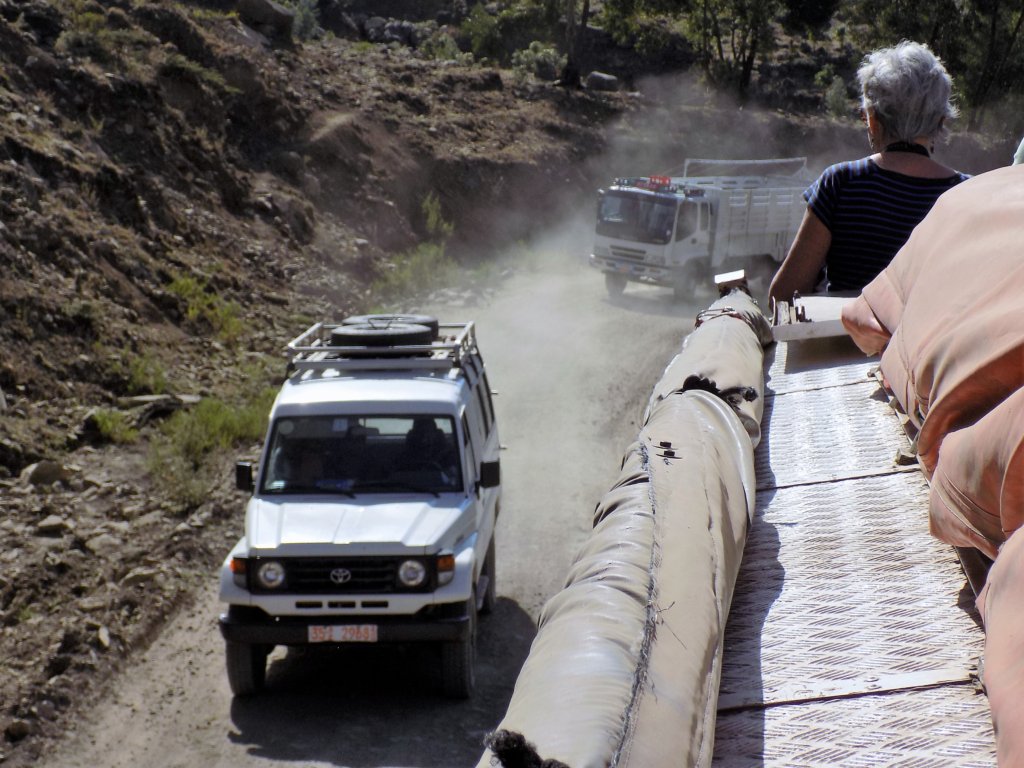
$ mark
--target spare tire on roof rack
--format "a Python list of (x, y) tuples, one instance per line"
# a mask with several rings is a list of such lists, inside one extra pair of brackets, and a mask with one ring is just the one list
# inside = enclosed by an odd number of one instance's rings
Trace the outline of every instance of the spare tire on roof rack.
[(431, 329), (435, 337), (439, 332), (439, 322), (437, 318), (429, 315), (421, 314), (397, 314), (374, 314), (350, 316), (342, 321), (343, 325), (360, 325), (367, 324), (382, 328), (391, 326), (397, 323), (402, 324), (413, 324), (425, 326)]
[(436, 333), (428, 326), (419, 324), (394, 322), (388, 325), (365, 323), (344, 324), (331, 329), (331, 346), (348, 346), (381, 347), (415, 345), (431, 345)]

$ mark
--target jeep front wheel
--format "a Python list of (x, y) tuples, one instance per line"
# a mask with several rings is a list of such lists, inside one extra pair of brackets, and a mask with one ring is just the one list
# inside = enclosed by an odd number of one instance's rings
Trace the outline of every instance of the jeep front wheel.
[(450, 698), (465, 699), (470, 697), (475, 686), (475, 665), (477, 626), (476, 594), (468, 601), (467, 608), (469, 615), (469, 631), (467, 637), (459, 641), (443, 643), (441, 647), (441, 680), (443, 693)]
[(496, 561), (495, 538), (492, 536), (485, 558), (483, 572), (487, 578), (487, 582), (481, 604), (480, 612), (484, 614), (490, 614), (494, 611), (497, 599), (496, 584)]
[(263, 689), (265, 679), (268, 651), (266, 647), (231, 641), (226, 641), (226, 661), (228, 680), (232, 693), (237, 696), (246, 696), (254, 694)]

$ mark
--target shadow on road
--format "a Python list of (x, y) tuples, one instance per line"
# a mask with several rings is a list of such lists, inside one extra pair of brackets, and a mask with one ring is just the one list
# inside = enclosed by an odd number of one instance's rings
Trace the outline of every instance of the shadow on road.
[(503, 718), (517, 677), (537, 630), (531, 618), (514, 601), (500, 597), (494, 613), (481, 619), (478, 634), (476, 692), (470, 700), (449, 700), (440, 693), (439, 653), (433, 647), (355, 647), (304, 652), (278, 649), (271, 658), (265, 691), (258, 696), (233, 699), (230, 719), (237, 730), (228, 737), (237, 744), (249, 745), (250, 755), (281, 761), (315, 761), (355, 768), (369, 768), (381, 765), (426, 768), (475, 765), (483, 751), (482, 740)]

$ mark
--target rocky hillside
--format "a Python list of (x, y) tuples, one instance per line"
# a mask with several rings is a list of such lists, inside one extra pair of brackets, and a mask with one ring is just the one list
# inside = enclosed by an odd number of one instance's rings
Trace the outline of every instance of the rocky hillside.
[(581, 161), (602, 148), (601, 127), (630, 97), (569, 90), (538, 84), (515, 88), (497, 71), (426, 58), (410, 46), (324, 36), (300, 44), (234, 11), (181, 3), (0, 1), (0, 523), (0, 760), (27, 765), (75, 707), (127, 655), (144, 644), (193, 586), (209, 578), (235, 524), (229, 465), (208, 451), (210, 466), (184, 468), (212, 481), (186, 497), (173, 488), (193, 478), (171, 477), (179, 466), (153, 452), (167, 415), (206, 396), (234, 407), (274, 382), (280, 345), (308, 321), (378, 308), (371, 288), (429, 233), (423, 203), (431, 195), (442, 222), (452, 225), (448, 254), (466, 259), (466, 243), (523, 236), (523, 220), (538, 221), (589, 185)]
[[(214, 403), (200, 415), (237, 439), (230, 451), (256, 453), (259, 425), (236, 425), (279, 375), (279, 346), (307, 321), (387, 308), (385, 285), (417, 258), (421, 244), (447, 231), (447, 256), (465, 267), (590, 204), (593, 189), (609, 175), (670, 168), (687, 156), (810, 155), (834, 161), (862, 151), (859, 127), (723, 105), (681, 76), (646, 81), (626, 65), (634, 91), (572, 90), (453, 58), (427, 56), (407, 20), (373, 20), (321, 3), (334, 32), (298, 42), (274, 7), (251, 0), (201, 3), (73, 0), (0, 0), (0, 607), (0, 763), (29, 766), (79, 704), (93, 697), (125, 657), (144, 645), (198, 584), (207, 582), (236, 532), (240, 498), (230, 488), (230, 459), (184, 425), (169, 430), (172, 415)], [(1007, 149), (958, 138), (960, 166), (976, 172), (1002, 163)], [(606, 47), (590, 51), (595, 60), (621, 63), (627, 52)], [(430, 34), (444, 34), (444, 10), (427, 22)]]

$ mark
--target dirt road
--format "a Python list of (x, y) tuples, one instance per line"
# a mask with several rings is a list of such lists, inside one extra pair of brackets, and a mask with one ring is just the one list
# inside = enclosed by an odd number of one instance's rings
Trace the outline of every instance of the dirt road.
[(476, 306), (438, 305), (418, 308), (448, 321), (475, 320), (496, 400), (502, 443), (503, 506), (498, 526), (498, 607), (480, 626), (476, 695), (463, 703), (438, 696), (437, 662), (427, 649), (359, 649), (304, 655), (277, 649), (271, 658), (265, 695), (232, 701), (225, 676), (222, 641), (217, 630), (216, 575), (210, 574), (209, 585), (114, 686), (113, 694), (97, 704), (42, 763), (40, 768), (185, 768), (224, 766), (360, 766), (469, 766), (480, 757), (482, 737), (500, 721), (534, 636), (537, 618), (546, 598), (559, 589), (575, 553), (589, 530), (591, 510), (616, 477), (623, 451), (634, 438), (650, 390), (692, 326), (694, 307), (671, 304), (671, 291), (633, 286), (613, 304), (606, 297), (601, 277), (575, 257), (562, 256), (508, 278), (495, 294)]

